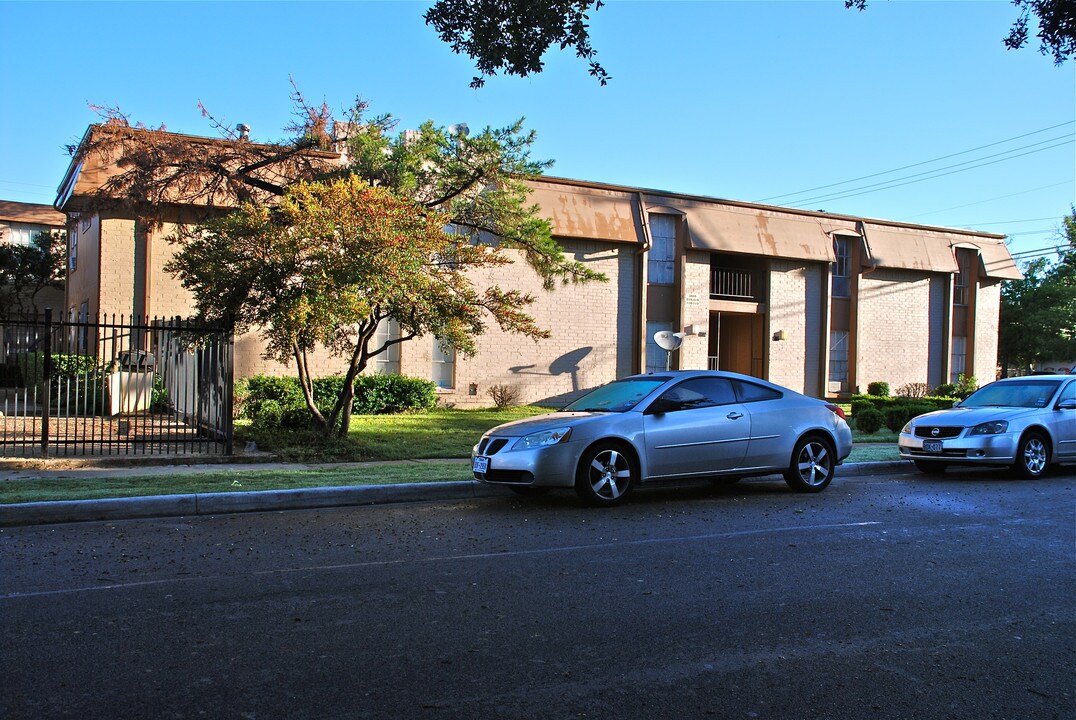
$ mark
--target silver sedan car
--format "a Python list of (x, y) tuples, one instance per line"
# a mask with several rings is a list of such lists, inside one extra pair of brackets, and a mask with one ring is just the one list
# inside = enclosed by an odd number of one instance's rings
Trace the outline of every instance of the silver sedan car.
[(1039, 375), (998, 380), (981, 388), (951, 408), (921, 415), (908, 422), (900, 433), (898, 443), (901, 458), (913, 460), (919, 470), (929, 473), (943, 472), (948, 465), (1009, 466), (1019, 475), (1029, 478), (1041, 476), (1052, 463), (1076, 462), (1076, 375)]
[(489, 431), (474, 448), (471, 461), (476, 480), (509, 487), (521, 494), (534, 494), (554, 488), (574, 488), (583, 500), (593, 505), (612, 505), (624, 500), (637, 484), (670, 479), (709, 478), (731, 482), (746, 476), (782, 472), (788, 485), (799, 492), (820, 492), (830, 483), (836, 468), (852, 450), (851, 432), (839, 407), (756, 378), (726, 372), (684, 371), (631, 376), (599, 387), (558, 412), (501, 425)]

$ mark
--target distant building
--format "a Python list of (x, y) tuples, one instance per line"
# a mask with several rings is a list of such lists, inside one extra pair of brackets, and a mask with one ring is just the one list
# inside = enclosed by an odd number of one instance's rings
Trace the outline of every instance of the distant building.
[[(670, 357), (673, 369), (716, 368), (761, 377), (813, 396), (836, 398), (865, 390), (869, 382), (943, 384), (965, 374), (992, 380), (996, 373), (1001, 281), (1021, 277), (1001, 235), (783, 208), (698, 196), (560, 178), (533, 181), (533, 195), (567, 255), (608, 276), (608, 282), (545, 289), (522, 261), (489, 273), (489, 281), (535, 294), (540, 301), (530, 310), (553, 337), (538, 343), (492, 329), (478, 340), (478, 356), (469, 359), (442, 352), (432, 336), (409, 341), (378, 357), (373, 370), (431, 378), (441, 388), (443, 401), (462, 406), (491, 404), (486, 391), (493, 385), (518, 386), (523, 401), (558, 404), (583, 391), (627, 374), (666, 369), (667, 355), (652, 339), (660, 329), (684, 334), (683, 346)], [(149, 227), (128, 213), (94, 207), (90, 198), (108, 172), (107, 164), (90, 155), (72, 164), (62, 184), (56, 208), (69, 213), (70, 269), (65, 309), (72, 316), (103, 313), (170, 316), (192, 313), (193, 299), (177, 280), (160, 270), (173, 252), (165, 239), (176, 226)], [(290, 370), (261, 359), (261, 339), (251, 335), (237, 340), (236, 372), (239, 377), (265, 372), (280, 374)], [(338, 371), (341, 363), (322, 356), (315, 367), (326, 374)], [(391, 322), (379, 329), (385, 337), (399, 332)], [(184, 208), (173, 208), (179, 222)]]
[[(0, 200), (0, 243), (30, 245), (35, 235), (39, 233), (63, 230), (67, 222), (66, 216), (49, 205)], [(39, 292), (33, 300), (38, 311), (51, 306), (59, 313), (65, 308), (65, 295), (62, 287), (48, 287)], [(0, 308), (1, 315), (9, 308)]]

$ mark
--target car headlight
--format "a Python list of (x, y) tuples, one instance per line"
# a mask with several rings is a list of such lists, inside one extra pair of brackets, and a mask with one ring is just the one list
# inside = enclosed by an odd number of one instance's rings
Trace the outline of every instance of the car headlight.
[(571, 428), (567, 427), (562, 427), (542, 431), (525, 436), (516, 441), (511, 450), (526, 450), (555, 445), (566, 440), (571, 435)]
[(969, 435), (993, 435), (1005, 433), (1008, 427), (1008, 421), (992, 421), (975, 426), (971, 431)]
[(911, 432), (911, 421), (908, 421), (904, 426), (901, 431), (901, 433), (906, 434), (910, 434)]

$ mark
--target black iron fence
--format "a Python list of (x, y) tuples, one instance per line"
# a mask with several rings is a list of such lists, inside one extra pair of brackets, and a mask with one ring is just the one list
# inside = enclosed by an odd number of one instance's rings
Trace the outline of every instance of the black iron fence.
[(149, 455), (232, 454), (233, 362), (234, 337), (229, 329), (196, 324), (179, 318), (106, 317), (56, 320), (48, 310), (43, 316), (0, 317), (0, 456)]

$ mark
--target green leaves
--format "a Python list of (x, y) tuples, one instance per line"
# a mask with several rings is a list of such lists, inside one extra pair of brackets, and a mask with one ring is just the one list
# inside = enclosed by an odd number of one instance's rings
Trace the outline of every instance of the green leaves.
[(471, 88), (483, 87), (486, 77), (496, 75), (498, 71), (523, 77), (543, 70), (542, 56), (555, 43), (561, 49), (575, 47), (577, 56), (588, 61), (590, 74), (604, 87), (611, 77), (594, 58), (596, 54), (590, 44), (587, 14), (590, 8), (599, 9), (604, 3), (599, 0), (438, 0), (424, 16), (427, 24), (433, 26), (442, 41), (448, 43), (456, 54), (467, 54), (475, 63), (480, 75), (472, 79)]
[(1024, 267), (1024, 279), (1008, 282), (1003, 286), (999, 343), (999, 353), (1003, 364), (1029, 366), (1037, 361), (1066, 360), (1076, 357), (1076, 207), (1064, 219), (1059, 235), (1060, 259), (1052, 264), (1045, 258), (1036, 259)]

